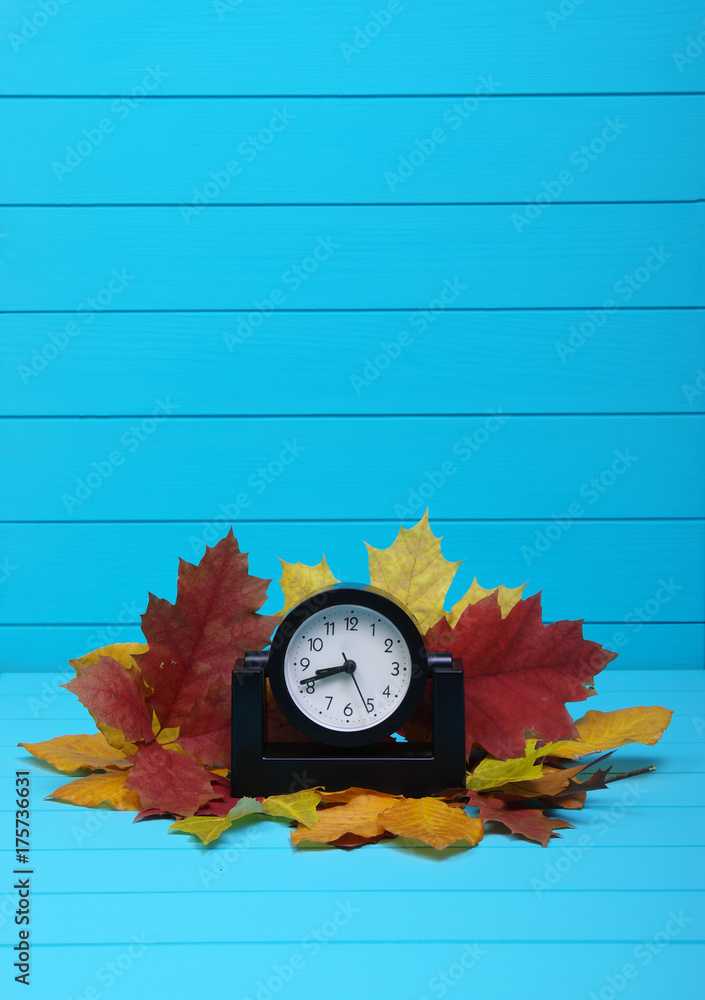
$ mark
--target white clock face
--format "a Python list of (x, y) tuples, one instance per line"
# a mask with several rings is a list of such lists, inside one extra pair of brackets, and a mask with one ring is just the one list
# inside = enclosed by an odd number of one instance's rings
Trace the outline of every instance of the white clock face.
[(288, 646), (284, 670), (286, 685), (295, 704), (302, 713), (322, 726), (340, 732), (361, 731), (377, 725), (398, 708), (409, 688), (412, 666), (408, 648), (399, 630), (384, 615), (353, 603), (325, 608), (309, 617), (294, 634)]

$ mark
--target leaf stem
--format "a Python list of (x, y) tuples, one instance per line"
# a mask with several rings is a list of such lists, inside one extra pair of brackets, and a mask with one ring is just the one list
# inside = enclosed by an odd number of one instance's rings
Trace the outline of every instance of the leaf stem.
[(605, 777), (604, 781), (607, 783), (635, 776), (641, 774), (655, 771), (656, 769), (654, 765), (650, 765), (650, 766), (622, 773), (612, 775)]

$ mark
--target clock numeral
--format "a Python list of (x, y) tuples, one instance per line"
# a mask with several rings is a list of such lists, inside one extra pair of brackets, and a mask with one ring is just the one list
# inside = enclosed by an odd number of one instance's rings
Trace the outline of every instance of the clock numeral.
[(347, 718), (353, 715), (353, 711), (352, 707), (350, 703), (347, 703), (349, 704), (345, 706), (344, 710), (344, 714)]
[(358, 617), (353, 617), (347, 618), (346, 616), (345, 620), (346, 624), (346, 630), (351, 631), (357, 631)]
[(325, 625), (327, 635), (334, 635), (335, 626), (335, 622), (327, 622)]
[(306, 685), (306, 693), (309, 694), (314, 694), (315, 692), (315, 683), (312, 679)]
[(382, 693), (388, 698), (391, 697), (389, 686), (387, 686)]
[(387, 638), (386, 640), (385, 638), (385, 652), (390, 654), (393, 650), (393, 641), (391, 638)]
[(326, 706), (326, 710), (329, 711), (333, 700), (333, 696), (325, 696), (327, 697), (328, 705)]
[(372, 635), (374, 638), (375, 632), (375, 623), (371, 623), (370, 627), (371, 627), (372, 631)]
[(309, 658), (305, 657), (301, 658), (299, 662), (303, 670), (307, 669), (310, 665), (310, 661)]
[(372, 698), (368, 698), (366, 701), (366, 708), (368, 713), (370, 713), (374, 711), (374, 702)]
[(392, 676), (397, 676), (399, 673), (399, 664), (397, 661), (393, 661), (392, 665), (394, 669), (392, 671)]
[(309, 638), (309, 647), (310, 651), (321, 651), (323, 647), (323, 640), (320, 638)]

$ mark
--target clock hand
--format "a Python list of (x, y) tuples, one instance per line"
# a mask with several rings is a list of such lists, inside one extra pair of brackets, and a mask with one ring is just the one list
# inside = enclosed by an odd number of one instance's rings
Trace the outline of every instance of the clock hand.
[(356, 664), (352, 661), (347, 659), (347, 658), (343, 651), (343, 655), (345, 662), (346, 667), (349, 665), (353, 668), (349, 670), (354, 683), (361, 698), (363, 702), (366, 712), (369, 712), (368, 706), (362, 693), (356, 678), (355, 675)]
[(324, 668), (319, 669), (312, 674), (300, 680), (300, 684), (307, 684), (312, 681), (325, 678), (343, 672), (349, 672), (347, 663), (339, 666)]

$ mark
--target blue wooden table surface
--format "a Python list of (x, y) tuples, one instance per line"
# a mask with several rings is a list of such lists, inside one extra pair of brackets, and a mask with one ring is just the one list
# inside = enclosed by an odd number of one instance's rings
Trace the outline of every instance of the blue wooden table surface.
[[(599, 683), (601, 709), (659, 703), (677, 711), (661, 745), (620, 751), (624, 768), (654, 761), (658, 772), (600, 791), (547, 851), (503, 834), (447, 856), (386, 844), (354, 852), (290, 848), (285, 825), (254, 821), (207, 850), (166, 834), (163, 823), (130, 824), (131, 816), (43, 801), (60, 780), (32, 764), (34, 997), (45, 1000), (221, 994), (238, 999), (362, 997), (408, 1000), (443, 996), (561, 1000), (703, 996), (703, 741), (705, 737), (705, 476), (705, 7), (702, 0), (518, 0), (481, 5), (459, 0), (304, 0), (172, 0), (7, 0), (0, 15), (0, 269), (0, 463), (0, 715), (3, 719), (1, 933), (3, 956), (13, 954), (11, 777), (26, 759), (15, 743), (94, 728), (61, 684), (71, 678), (67, 659), (112, 642), (137, 641), (148, 591), (173, 600), (178, 557), (195, 561), (232, 526), (255, 574), (276, 581), (286, 561), (327, 562), (339, 580), (368, 580), (364, 540), (383, 549), (427, 507), (447, 559), (464, 560), (448, 596), (449, 607), (473, 581), (542, 590), (544, 620), (583, 619), (585, 635), (620, 653)], [(279, 610), (282, 591), (272, 583), (265, 611)], [(19, 995), (6, 960), (2, 983)]]
[[(493, 1000), (516, 994), (535, 1000), (607, 997), (624, 976), (630, 997), (700, 1000), (705, 952), (705, 871), (702, 864), (705, 776), (705, 671), (620, 671), (608, 669), (598, 680), (599, 697), (590, 704), (602, 710), (641, 704), (662, 704), (676, 709), (671, 726), (657, 747), (629, 746), (616, 752), (615, 771), (656, 764), (656, 773), (627, 779), (591, 795), (581, 812), (555, 811), (576, 825), (544, 849), (507, 834), (489, 831), (477, 849), (436, 851), (388, 843), (351, 851), (292, 848), (286, 822), (255, 820), (233, 828), (206, 849), (191, 838), (168, 833), (166, 820), (132, 824), (133, 813), (85, 809), (43, 799), (66, 778), (14, 745), (70, 732), (94, 732), (92, 720), (71, 693), (52, 687), (52, 674), (2, 674), (2, 851), (4, 874), (14, 866), (12, 794), (16, 769), (31, 771), (32, 996), (41, 999), (149, 996), (163, 998), (211, 992), (235, 998), (279, 996), (292, 998), (434, 997), (457, 985), (454, 996), (480, 995)], [(8, 981), (17, 897), (5, 875), (0, 907), (5, 977)]]

